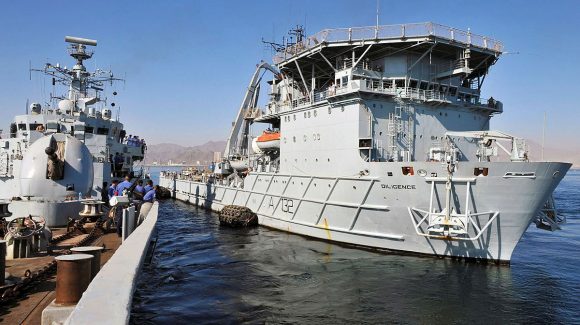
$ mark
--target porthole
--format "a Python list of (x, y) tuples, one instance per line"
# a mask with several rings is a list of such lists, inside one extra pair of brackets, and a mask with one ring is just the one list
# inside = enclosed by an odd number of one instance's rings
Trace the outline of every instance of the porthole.
[(328, 107), (328, 114), (331, 114), (331, 107)]
[(311, 117), (311, 113), (309, 110), (307, 114), (308, 116), (309, 119)]
[(284, 137), (283, 142), (286, 143), (287, 141), (286, 137)]
[(307, 116), (307, 113), (305, 111), (304, 113), (304, 118), (308, 117)]
[(316, 140), (316, 134), (313, 134), (313, 140)]
[(296, 114), (293, 115), (293, 120), (296, 121)]
[(314, 115), (315, 118), (317, 116), (317, 112), (315, 109), (313, 113)]
[(293, 136), (293, 142), (296, 142), (296, 138), (297, 137)]
[(307, 136), (305, 135), (303, 135), (303, 139), (305, 143), (307, 140)]
[(317, 140), (320, 140), (320, 134), (317, 134)]

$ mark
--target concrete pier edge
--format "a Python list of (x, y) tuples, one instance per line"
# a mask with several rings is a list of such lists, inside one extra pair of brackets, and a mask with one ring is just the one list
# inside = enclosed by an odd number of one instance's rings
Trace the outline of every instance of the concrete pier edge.
[[(138, 274), (143, 264), (153, 234), (155, 229), (158, 215), (158, 202), (155, 202), (143, 223), (129, 236), (95, 277), (64, 324), (128, 324), (132, 305), (133, 295)], [(114, 303), (110, 300), (114, 298)]]

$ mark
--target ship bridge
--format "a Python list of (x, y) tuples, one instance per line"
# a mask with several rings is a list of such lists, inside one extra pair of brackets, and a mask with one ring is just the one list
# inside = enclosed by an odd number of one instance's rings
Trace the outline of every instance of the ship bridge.
[(279, 49), (272, 61), (291, 82), (292, 93), (273, 99), (265, 115), (274, 115), (303, 106), (330, 101), (334, 97), (354, 92), (363, 92), (420, 101), (434, 105), (451, 104), (478, 110), (490, 115), (503, 112), (501, 103), (492, 98), (484, 99), (480, 97), (481, 88), (489, 69), (503, 52), (503, 44), (492, 38), (438, 24), (429, 22), (419, 23), (352, 28), (325, 29), (309, 37), (297, 34), (297, 42)]

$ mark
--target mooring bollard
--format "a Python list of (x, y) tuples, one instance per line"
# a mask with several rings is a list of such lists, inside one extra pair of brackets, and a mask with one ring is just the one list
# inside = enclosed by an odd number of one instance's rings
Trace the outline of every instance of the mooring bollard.
[(7, 242), (4, 240), (0, 240), (0, 286), (3, 286), (5, 283), (5, 276), (6, 256)]
[(73, 254), (71, 255), (62, 255), (55, 258), (57, 262), (56, 294), (55, 303), (60, 304), (76, 304), (79, 300), (91, 281), (91, 261), (94, 256), (87, 254)]
[(93, 256), (91, 263), (91, 281), (100, 270), (101, 262), (101, 252), (103, 249), (103, 247), (97, 246), (84, 246), (82, 247), (75, 247), (70, 250), (75, 254), (88, 254)]

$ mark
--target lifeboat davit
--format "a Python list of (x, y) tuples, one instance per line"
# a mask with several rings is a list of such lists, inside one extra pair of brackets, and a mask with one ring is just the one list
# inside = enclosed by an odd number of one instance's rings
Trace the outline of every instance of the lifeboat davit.
[(273, 150), (278, 150), (280, 147), (280, 132), (278, 131), (264, 131), (263, 134), (256, 139), (256, 144), (258, 148), (264, 151)]

